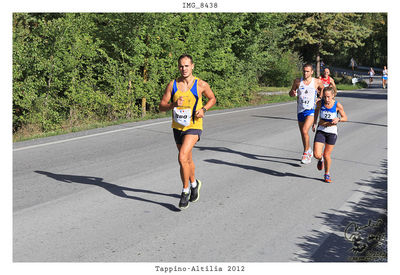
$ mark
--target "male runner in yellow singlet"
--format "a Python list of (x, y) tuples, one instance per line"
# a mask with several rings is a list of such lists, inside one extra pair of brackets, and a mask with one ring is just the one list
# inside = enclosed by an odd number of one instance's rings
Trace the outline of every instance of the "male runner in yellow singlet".
[[(209, 109), (216, 103), (216, 99), (208, 83), (194, 76), (193, 75), (194, 64), (191, 56), (186, 54), (179, 57), (178, 62), (178, 66), (181, 76), (168, 84), (166, 88), (162, 99), (159, 106), (160, 111), (165, 111), (172, 110), (172, 126), (175, 140), (179, 153), (178, 157), (180, 168), (180, 172), (183, 188), (179, 205), (182, 210), (189, 206), (189, 202), (196, 202), (199, 198), (201, 185), (201, 181), (195, 178), (195, 166), (192, 157), (192, 149), (200, 138), (203, 128), (203, 119), (205, 112)], [(208, 98), (207, 104), (203, 106), (202, 99), (203, 94)]]

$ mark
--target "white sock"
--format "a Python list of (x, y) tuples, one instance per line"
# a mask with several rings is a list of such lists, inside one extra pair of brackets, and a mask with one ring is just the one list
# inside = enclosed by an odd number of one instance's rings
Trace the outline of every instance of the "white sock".
[(196, 179), (194, 182), (190, 183), (190, 184), (192, 188), (196, 188), (197, 184), (197, 183)]
[(188, 192), (189, 194), (189, 186), (188, 188), (184, 188), (183, 187), (182, 192), (187, 194)]

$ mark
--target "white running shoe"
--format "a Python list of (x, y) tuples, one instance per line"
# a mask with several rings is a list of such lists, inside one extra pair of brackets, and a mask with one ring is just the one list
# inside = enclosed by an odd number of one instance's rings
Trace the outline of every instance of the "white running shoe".
[(312, 151), (307, 151), (309, 152), (304, 152), (301, 160), (301, 163), (306, 164), (310, 164), (312, 159)]
[(310, 149), (308, 153), (309, 158), (309, 162), (311, 163), (313, 156), (313, 151)]

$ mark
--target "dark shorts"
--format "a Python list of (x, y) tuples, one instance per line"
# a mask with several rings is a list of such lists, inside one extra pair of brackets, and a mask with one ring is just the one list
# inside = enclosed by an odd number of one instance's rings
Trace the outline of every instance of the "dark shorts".
[(202, 130), (196, 129), (189, 129), (185, 131), (178, 130), (174, 128), (173, 129), (174, 137), (176, 144), (182, 144), (183, 142), (183, 138), (184, 136), (189, 134), (190, 135), (198, 135), (198, 141), (200, 141), (200, 137), (202, 133)]
[(314, 142), (318, 142), (331, 145), (335, 145), (337, 139), (337, 135), (336, 134), (328, 133), (324, 132), (320, 130), (317, 130), (315, 137)]
[(312, 109), (310, 110), (306, 110), (302, 112), (297, 114), (298, 120), (300, 122), (304, 122), (307, 116), (314, 116), (315, 110), (316, 109)]

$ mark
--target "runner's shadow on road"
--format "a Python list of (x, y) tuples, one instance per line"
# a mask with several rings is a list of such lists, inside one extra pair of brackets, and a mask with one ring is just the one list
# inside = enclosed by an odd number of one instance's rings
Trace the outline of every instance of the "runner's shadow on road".
[(299, 120), (293, 118), (279, 117), (269, 116), (255, 115), (251, 116), (253, 117), (264, 118), (271, 119), (286, 120), (294, 121), (298, 121)]
[(345, 122), (347, 123), (346, 124), (350, 123), (357, 124), (361, 124), (371, 126), (385, 127), (389, 127), (387, 125), (383, 124), (370, 123), (366, 122), (354, 121), (349, 120)]
[(271, 156), (253, 154), (242, 152), (225, 147), (212, 147), (196, 146), (194, 147), (202, 151), (208, 150), (222, 152), (236, 154), (252, 159), (272, 162), (286, 164), (296, 167), (301, 167), (301, 165), (297, 163), (293, 163), (284, 161), (281, 160), (286, 160), (299, 162), (299, 159), (281, 157)]
[(33, 171), (36, 173), (41, 174), (61, 182), (74, 183), (84, 184), (89, 185), (95, 185), (101, 187), (105, 189), (114, 195), (124, 198), (133, 199), (139, 201), (151, 203), (160, 205), (170, 210), (179, 213), (180, 209), (169, 203), (164, 203), (146, 199), (136, 196), (127, 195), (125, 192), (129, 192), (142, 193), (180, 198), (180, 196), (176, 194), (166, 194), (158, 192), (147, 190), (132, 188), (121, 186), (103, 181), (103, 178), (87, 176), (70, 175), (62, 174), (57, 174), (49, 172), (43, 171)]
[(304, 179), (310, 179), (324, 182), (323, 181), (322, 179), (318, 178), (307, 177), (307, 176), (284, 172), (284, 173), (269, 169), (265, 168), (241, 164), (228, 162), (220, 160), (214, 159), (208, 159), (204, 161), (215, 164), (225, 165), (242, 168), (242, 169), (251, 170), (262, 173), (267, 174), (274, 176), (281, 177), (296, 177)]

